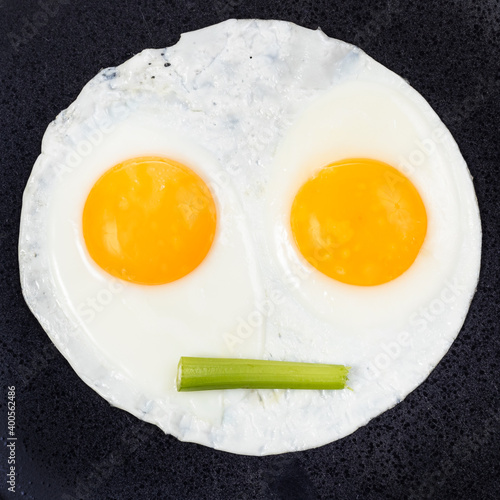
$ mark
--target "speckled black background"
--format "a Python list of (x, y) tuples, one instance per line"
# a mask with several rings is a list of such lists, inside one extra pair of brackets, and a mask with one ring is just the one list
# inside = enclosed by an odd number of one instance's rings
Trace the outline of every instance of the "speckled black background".
[[(43, 15), (42, 0), (0, 0), (0, 210), (1, 342), (0, 435), (0, 498), (55, 499), (324, 499), (500, 499), (499, 328), (499, 227), (495, 222), (499, 213), (498, 178), (500, 166), (499, 46), (500, 2), (468, 0), (421, 1), (364, 1), (163, 0), (44, 0), (54, 14)], [(110, 405), (84, 384), (54, 347), (23, 301), (18, 276), (17, 243), (22, 191), (40, 149), (41, 138), (49, 122), (75, 99), (84, 84), (102, 68), (119, 64), (144, 48), (173, 45), (183, 32), (207, 26), (230, 17), (284, 19), (312, 28), (320, 26), (327, 35), (357, 44), (378, 61), (407, 79), (430, 103), (454, 135), (474, 177), (484, 232), (481, 279), (465, 325), (448, 354), (425, 382), (403, 402), (345, 439), (315, 450), (264, 458), (235, 456), (178, 440)], [(6, 401), (8, 384), (17, 386), (17, 494), (6, 491)]]

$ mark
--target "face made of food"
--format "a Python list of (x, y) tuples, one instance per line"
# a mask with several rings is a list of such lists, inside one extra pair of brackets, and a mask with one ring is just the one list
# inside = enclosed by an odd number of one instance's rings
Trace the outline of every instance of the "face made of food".
[[(422, 97), (405, 82), (355, 47), (289, 23), (258, 21), (230, 21), (183, 36), (178, 44), (165, 50), (147, 50), (118, 67), (102, 71), (84, 89), (78, 99), (49, 126), (24, 199), (20, 244), (21, 276), (26, 300), (53, 340), (85, 382), (111, 402), (183, 439), (237, 453), (259, 455), (311, 448), (345, 436), (397, 402), (422, 382), (446, 351), (460, 329), (476, 285), (480, 258), (480, 226), (475, 196), (468, 170), (452, 137)], [(238, 390), (180, 394), (175, 390), (176, 367), (181, 356), (237, 357), (350, 365), (349, 391)]]

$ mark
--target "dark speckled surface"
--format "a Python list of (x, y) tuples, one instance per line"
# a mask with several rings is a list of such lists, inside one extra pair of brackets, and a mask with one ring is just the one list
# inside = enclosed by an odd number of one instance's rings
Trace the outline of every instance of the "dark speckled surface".
[[(0, 275), (1, 279), (0, 498), (49, 500), (62, 499), (364, 499), (495, 499), (500, 497), (499, 298), (499, 196), (500, 142), (499, 1), (448, 0), (431, 2), (375, 1), (310, 1), (216, 0), (211, 1), (127, 0), (104, 2), (97, 0), (0, 0), (0, 148), (1, 178)], [(466, 323), (453, 346), (426, 382), (395, 407), (345, 439), (311, 451), (261, 458), (236, 456), (182, 442), (108, 404), (81, 381), (51, 343), (22, 300), (17, 263), (17, 240), (22, 191), (39, 151), (42, 135), (49, 122), (75, 99), (83, 85), (102, 68), (119, 64), (146, 47), (162, 47), (175, 43), (182, 32), (210, 25), (229, 17), (286, 19), (311, 28), (321, 27), (326, 34), (358, 45), (381, 63), (403, 76), (428, 100), (454, 135), (471, 170), (480, 206), (484, 234), (481, 278)], [(7, 385), (16, 385), (17, 479), (16, 494), (7, 491), (6, 407)]]

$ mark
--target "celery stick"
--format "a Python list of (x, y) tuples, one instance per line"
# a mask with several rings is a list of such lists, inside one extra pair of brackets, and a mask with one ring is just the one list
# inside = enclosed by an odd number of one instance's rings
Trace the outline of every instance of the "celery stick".
[(179, 362), (177, 376), (177, 391), (193, 391), (242, 388), (251, 389), (316, 389), (325, 390), (345, 388), (347, 377), (350, 367), (338, 365), (262, 360), (222, 358), (181, 357)]

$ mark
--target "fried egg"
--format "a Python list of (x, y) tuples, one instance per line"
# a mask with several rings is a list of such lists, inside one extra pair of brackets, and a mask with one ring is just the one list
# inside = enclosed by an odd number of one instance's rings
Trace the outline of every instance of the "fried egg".
[[(146, 50), (117, 67), (103, 70), (85, 86), (78, 98), (49, 125), (24, 194), (19, 247), (20, 271), (24, 297), (46, 332), (83, 381), (111, 403), (179, 438), (233, 453), (264, 455), (314, 448), (346, 436), (401, 400), (422, 382), (447, 351), (462, 326), (478, 280), (481, 248), (481, 225), (470, 173), (452, 136), (428, 104), (409, 84), (354, 46), (301, 27), (282, 21), (232, 20), (184, 35), (172, 48)], [(349, 389), (339, 391), (289, 390), (242, 390), (178, 393), (174, 382), (180, 356), (237, 357), (350, 365)]]

